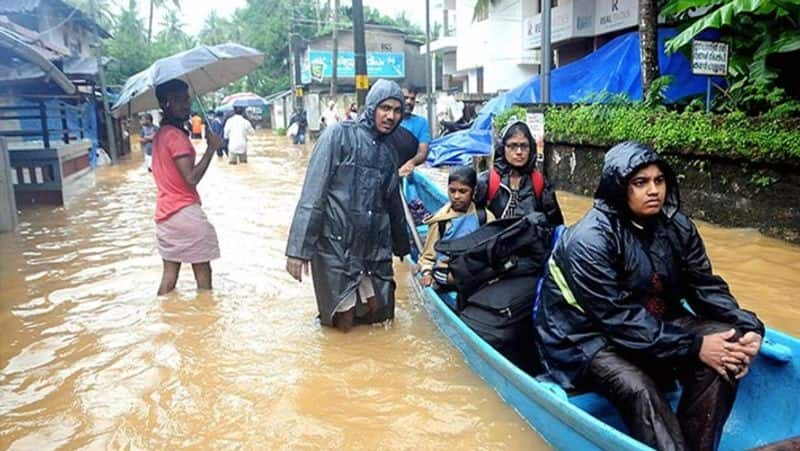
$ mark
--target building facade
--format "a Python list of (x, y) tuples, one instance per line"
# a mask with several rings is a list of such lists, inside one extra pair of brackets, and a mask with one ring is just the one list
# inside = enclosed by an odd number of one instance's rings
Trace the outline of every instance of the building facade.
[[(490, 5), (486, 14), (476, 17), (474, 13), (476, 0), (441, 0), (431, 11), (432, 17), (443, 24), (443, 35), (431, 44), (431, 49), (442, 63), (442, 89), (470, 94), (492, 94), (512, 89), (539, 73), (541, 58), (541, 0), (500, 0)], [(552, 0), (551, 19), (551, 35), (554, 67), (565, 65), (590, 53), (617, 35), (635, 28), (638, 23), (638, 3), (634, 0)]]
[[(95, 159), (98, 145), (106, 148), (100, 103), (95, 83), (98, 68), (90, 46), (96, 32), (101, 38), (110, 36), (86, 16), (81, 10), (60, 0), (0, 0), (0, 82), (0, 135), (6, 139), (17, 204), (38, 203), (60, 204), (64, 202), (64, 193), (74, 180), (90, 171)], [(118, 139), (122, 132), (117, 124)]]
[[(419, 86), (425, 86), (425, 57), (419, 52), (422, 43), (410, 37), (402, 30), (392, 27), (366, 24), (365, 29), (365, 43), (367, 54), (367, 74), (371, 82), (379, 78), (391, 79), (401, 84), (406, 82)], [(301, 64), (301, 81), (313, 92), (323, 92), (329, 89), (333, 65), (333, 44), (332, 33), (312, 39), (302, 51)], [(355, 72), (353, 31), (349, 29), (338, 30), (337, 92), (355, 92)]]

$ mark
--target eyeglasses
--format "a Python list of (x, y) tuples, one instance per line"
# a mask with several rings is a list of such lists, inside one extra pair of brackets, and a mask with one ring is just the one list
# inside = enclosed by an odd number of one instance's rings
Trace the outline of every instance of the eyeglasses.
[(531, 146), (527, 143), (510, 143), (505, 145), (506, 149), (508, 149), (514, 151), (529, 151)]

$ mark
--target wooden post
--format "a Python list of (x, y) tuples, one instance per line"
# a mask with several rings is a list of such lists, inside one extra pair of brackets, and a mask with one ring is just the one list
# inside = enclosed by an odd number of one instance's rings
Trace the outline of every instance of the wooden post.
[(81, 107), (80, 110), (77, 115), (78, 119), (79, 135), (80, 139), (84, 139), (84, 133), (83, 116), (85, 112), (85, 107)]
[(42, 132), (44, 148), (49, 149), (50, 148), (49, 133), (49, 128), (47, 118), (47, 111), (45, 106), (44, 101), (40, 101), (39, 104), (40, 121)]
[(7, 150), (5, 138), (0, 138), (0, 232), (15, 231), (17, 223), (17, 213), (15, 199), (14, 189), (11, 176), (11, 171), (10, 156)]
[(69, 138), (68, 123), (66, 113), (66, 107), (63, 101), (62, 103), (61, 101), (59, 110), (60, 114), (62, 133), (62, 139), (65, 144), (69, 144)]

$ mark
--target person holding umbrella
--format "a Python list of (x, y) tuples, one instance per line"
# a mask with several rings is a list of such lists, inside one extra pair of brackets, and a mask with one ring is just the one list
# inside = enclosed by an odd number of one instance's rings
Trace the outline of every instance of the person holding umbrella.
[(221, 137), (213, 133), (206, 133), (207, 149), (199, 162), (195, 163), (196, 152), (189, 138), (189, 132), (183, 127), (190, 115), (189, 85), (178, 78), (156, 85), (155, 92), (163, 116), (160, 128), (153, 139), (152, 171), (157, 189), (156, 212), (155, 216), (158, 250), (163, 260), (163, 272), (158, 294), (166, 294), (175, 288), (182, 263), (191, 263), (198, 289), (212, 289), (212, 274), (210, 261), (220, 257), (220, 252), (216, 232), (201, 208), (201, 201), (196, 186), (204, 175), (214, 154), (222, 145)]

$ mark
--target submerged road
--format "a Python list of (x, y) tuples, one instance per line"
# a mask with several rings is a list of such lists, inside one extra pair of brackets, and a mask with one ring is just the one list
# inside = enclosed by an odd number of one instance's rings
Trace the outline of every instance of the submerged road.
[[(311, 283), (298, 284), (283, 269), (286, 236), (311, 148), (288, 145), (285, 138), (260, 133), (247, 166), (230, 166), (222, 160), (215, 161), (199, 187), (204, 207), (219, 236), (222, 258), (214, 263), (214, 292), (196, 292), (190, 268), (184, 268), (176, 291), (168, 296), (155, 296), (162, 266), (156, 251), (153, 218), (155, 192), (151, 177), (142, 166), (140, 152), (116, 167), (97, 169), (95, 185), (71, 198), (66, 208), (39, 207), (23, 210), (18, 231), (0, 236), (0, 449), (170, 449), (175, 448), (254, 449), (380, 448), (399, 449), (547, 449), (547, 445), (469, 369), (462, 357), (439, 332), (412, 291), (405, 265), (396, 265), (398, 288), (397, 316), (393, 324), (357, 328), (347, 335), (318, 327)], [(751, 232), (700, 225), (716, 270), (725, 277), (745, 308), (755, 310), (769, 326), (800, 336), (800, 306), (794, 301), (800, 281), (800, 248)], [(558, 193), (569, 223), (576, 221), (590, 205), (590, 199)]]

